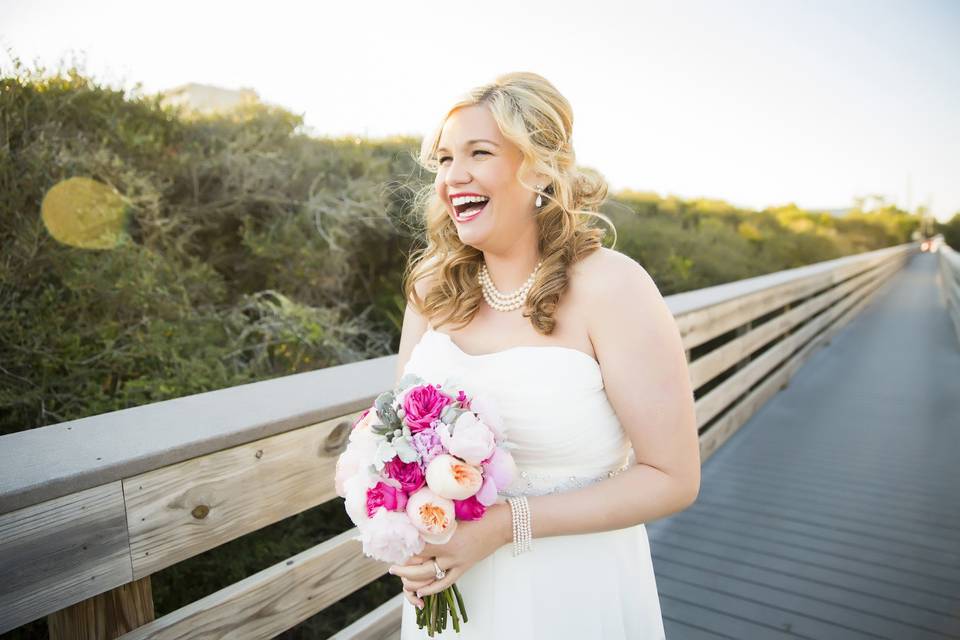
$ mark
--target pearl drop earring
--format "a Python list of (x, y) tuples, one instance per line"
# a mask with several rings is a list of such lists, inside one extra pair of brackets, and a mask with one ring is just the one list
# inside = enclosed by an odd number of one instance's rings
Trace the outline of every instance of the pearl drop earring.
[[(536, 201), (535, 203), (538, 208), (542, 206), (542, 198), (540, 193), (538, 193), (537, 196)], [(540, 191), (543, 189), (543, 185), (536, 185), (537, 190)]]

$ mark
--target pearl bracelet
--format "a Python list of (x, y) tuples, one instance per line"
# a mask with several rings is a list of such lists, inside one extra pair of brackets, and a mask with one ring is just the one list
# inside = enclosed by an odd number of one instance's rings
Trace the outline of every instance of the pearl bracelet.
[(511, 508), (513, 528), (513, 540), (514, 544), (513, 555), (516, 557), (521, 553), (532, 550), (531, 542), (532, 536), (530, 512), (526, 495), (521, 495), (507, 499)]

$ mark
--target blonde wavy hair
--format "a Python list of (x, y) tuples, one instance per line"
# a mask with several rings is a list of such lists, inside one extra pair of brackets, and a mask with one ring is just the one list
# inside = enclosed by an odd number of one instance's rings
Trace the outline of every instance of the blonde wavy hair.
[[(491, 82), (468, 91), (446, 113), (433, 133), (424, 137), (417, 162), (433, 174), (438, 171), (437, 148), (444, 123), (455, 110), (465, 106), (486, 105), (504, 137), (520, 149), (523, 157), (517, 177), (523, 186), (536, 191), (519, 177), (529, 167), (548, 178), (549, 185), (541, 192), (545, 204), (535, 211), (542, 265), (527, 297), (523, 313), (540, 334), (550, 335), (556, 324), (554, 316), (560, 297), (568, 286), (568, 266), (601, 248), (604, 231), (589, 224), (591, 216), (602, 219), (612, 227), (616, 244), (616, 230), (611, 220), (597, 209), (607, 200), (608, 188), (606, 180), (595, 171), (575, 167), (575, 153), (572, 147), (573, 113), (568, 100), (544, 77), (528, 71), (501, 74)], [(455, 225), (433, 185), (427, 185), (415, 195), (414, 211), (423, 211), (426, 245), (411, 252), (403, 277), (404, 296), (434, 327), (450, 323), (462, 328), (475, 316), (483, 299), (478, 274), (483, 261), (483, 251), (461, 242)], [(432, 284), (424, 298), (420, 299), (414, 284), (426, 277)]]

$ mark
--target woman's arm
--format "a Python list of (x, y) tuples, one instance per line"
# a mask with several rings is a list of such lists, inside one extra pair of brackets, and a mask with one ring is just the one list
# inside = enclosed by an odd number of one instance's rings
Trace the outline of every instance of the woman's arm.
[[(617, 475), (581, 489), (557, 494), (528, 497), (533, 538), (613, 530), (655, 520), (685, 509), (695, 501), (700, 487), (700, 456), (693, 394), (684, 350), (678, 326), (652, 278), (643, 267), (625, 255), (608, 249), (585, 274), (589, 333), (600, 363), (606, 394), (632, 444), (638, 463)], [(512, 540), (512, 530), (508, 522), (505, 539)]]

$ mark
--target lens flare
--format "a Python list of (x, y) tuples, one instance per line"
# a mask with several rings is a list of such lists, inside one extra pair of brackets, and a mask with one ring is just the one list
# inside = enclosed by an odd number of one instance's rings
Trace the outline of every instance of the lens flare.
[(41, 217), (48, 231), (59, 243), (85, 249), (108, 249), (116, 247), (126, 234), (126, 228), (128, 207), (122, 195), (112, 188), (94, 179), (83, 177), (72, 177), (58, 183), (48, 190), (41, 204)]

